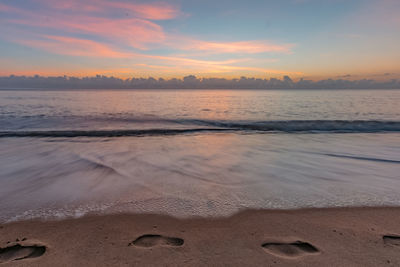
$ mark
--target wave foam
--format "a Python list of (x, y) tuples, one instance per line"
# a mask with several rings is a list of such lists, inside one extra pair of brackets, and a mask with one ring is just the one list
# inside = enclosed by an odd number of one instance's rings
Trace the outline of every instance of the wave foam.
[(274, 132), (297, 133), (366, 133), (389, 132), (400, 132), (400, 121), (356, 121), (334, 120), (304, 120), (282, 121), (224, 121), (190, 120), (184, 120), (180, 121), (175, 121), (175, 123), (194, 126), (194, 127), (180, 129), (168, 128), (146, 129), (138, 129), (86, 130), (53, 130), (31, 131), (4, 131), (0, 132), (0, 137), (111, 137), (134, 136), (163, 135), (174, 135), (203, 132), (228, 132), (263, 133)]

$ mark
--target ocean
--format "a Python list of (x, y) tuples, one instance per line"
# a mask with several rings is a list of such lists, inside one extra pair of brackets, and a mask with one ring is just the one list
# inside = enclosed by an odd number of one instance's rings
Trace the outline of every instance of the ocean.
[(316, 207), (373, 206), (400, 206), (400, 90), (0, 90), (0, 221), (4, 222), (34, 218), (51, 219), (81, 216), (88, 213), (122, 213), (126, 212), (163, 213), (180, 217), (201, 216), (227, 216), (243, 209), (286, 209)]

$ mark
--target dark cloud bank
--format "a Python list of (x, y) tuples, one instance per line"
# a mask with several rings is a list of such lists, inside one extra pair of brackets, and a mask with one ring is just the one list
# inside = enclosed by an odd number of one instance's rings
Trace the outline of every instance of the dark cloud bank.
[(48, 89), (400, 89), (400, 80), (380, 81), (365, 79), (351, 81), (342, 79), (330, 79), (315, 81), (301, 79), (297, 81), (293, 81), (290, 77), (285, 76), (281, 79), (272, 78), (270, 79), (261, 79), (242, 77), (238, 79), (210, 78), (197, 78), (193, 75), (187, 76), (182, 79), (174, 79), (135, 78), (123, 79), (98, 75), (93, 77), (86, 77), (82, 78), (62, 76), (58, 77), (28, 76), (12, 76), (0, 77), (0, 88), (5, 89), (35, 89), (39, 88)]

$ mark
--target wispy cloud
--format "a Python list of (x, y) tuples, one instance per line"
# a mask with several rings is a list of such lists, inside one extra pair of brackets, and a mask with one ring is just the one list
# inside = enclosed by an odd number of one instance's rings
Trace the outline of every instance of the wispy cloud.
[(299, 75), (302, 73), (273, 70), (264, 68), (260, 68), (248, 66), (238, 65), (251, 60), (247, 58), (237, 59), (231, 59), (218, 61), (212, 60), (203, 60), (184, 57), (170, 56), (151, 55), (129, 52), (120, 51), (108, 45), (90, 40), (70, 37), (51, 35), (42, 35), (35, 39), (15, 39), (14, 42), (31, 47), (51, 52), (56, 54), (82, 57), (93, 57), (129, 59), (134, 60), (143, 59), (161, 62), (165, 65), (144, 64), (144, 63), (134, 65), (155, 69), (166, 70), (185, 73), (184, 67), (201, 72), (224, 73), (238, 71), (250, 71), (262, 73), (267, 73), (282, 74), (282, 73)]
[(189, 50), (202, 51), (210, 53), (236, 53), (253, 54), (270, 52), (283, 53), (287, 54), (291, 53), (291, 48), (295, 45), (291, 44), (274, 44), (268, 41), (250, 41), (228, 42), (218, 42), (197, 40), (188, 38), (178, 38), (179, 44), (174, 44), (178, 47), (183, 50)]
[[(124, 59), (144, 68), (155, 69), (162, 71), (173, 70), (178, 73), (186, 73), (188, 69), (199, 72), (216, 73), (254, 72), (261, 73), (292, 73), (261, 67), (256, 67), (250, 63), (255, 60), (245, 55), (268, 53), (292, 54), (293, 44), (281, 44), (265, 40), (231, 41), (207, 41), (180, 34), (175, 31), (172, 33), (165, 30), (160, 21), (176, 19), (187, 16), (180, 9), (178, 5), (162, 2), (112, 0), (61, 0), (57, 1), (47, 0), (30, 0), (33, 9), (24, 8), (16, 4), (0, 4), (0, 11), (3, 29), (17, 34), (3, 34), (2, 39), (47, 52), (66, 56), (96, 58), (105, 58), (119, 60)], [(209, 55), (217, 55), (225, 60), (209, 60)], [(175, 54), (185, 54), (185, 56), (172, 56)], [(120, 65), (113, 69), (121, 69)], [(160, 54), (157, 50), (164, 50)]]
[(115, 43), (122, 44), (126, 44), (139, 49), (146, 49), (148, 44), (162, 42), (165, 38), (165, 34), (161, 26), (150, 21), (138, 18), (114, 18), (78, 15), (74, 14), (51, 14), (45, 16), (35, 13), (17, 9), (16, 13), (21, 16), (14, 18), (8, 18), (4, 20), (11, 25), (20, 25), (29, 28), (36, 28), (38, 32), (45, 32), (51, 30), (56, 30), (60, 33), (67, 34), (90, 34), (92, 38), (96, 37), (105, 40), (110, 40)]
[(75, 0), (65, 1), (35, 0), (44, 8), (51, 9), (44, 14), (14, 7), (0, 4), (0, 11), (15, 13), (3, 19), (9, 24), (24, 26), (28, 28), (35, 28), (42, 33), (48, 30), (58, 30), (60, 34), (89, 34), (94, 37), (111, 41), (120, 45), (129, 45), (138, 49), (151, 49), (152, 45), (165, 46), (177, 50), (186, 50), (210, 53), (245, 53), (252, 54), (270, 52), (291, 53), (292, 44), (276, 44), (269, 41), (260, 40), (229, 42), (207, 41), (166, 33), (164, 29), (153, 20), (173, 19), (183, 14), (178, 7), (163, 2), (141, 3), (136, 3), (120, 1), (94, 0), (79, 1)]
[(72, 37), (59, 36), (47, 35), (43, 35), (41, 39), (31, 40), (18, 39), (14, 41), (16, 42), (28, 46), (37, 48), (52, 52), (57, 54), (75, 56), (95, 57), (118, 58), (125, 58), (131, 55), (128, 53), (119, 52), (106, 45), (90, 40), (80, 39)]
[(130, 19), (119, 19), (113, 20), (105, 18), (94, 18), (90, 17), (80, 18), (64, 18), (43, 18), (39, 20), (19, 19), (10, 19), (9, 21), (16, 24), (36, 26), (43, 28), (59, 30), (69, 34), (77, 33), (80, 34), (90, 34), (91, 36), (111, 41), (115, 43), (129, 45), (135, 48), (142, 49), (147, 49), (149, 44), (162, 42), (165, 38), (165, 34), (160, 26), (149, 21), (134, 18)]
[(124, 15), (129, 15), (144, 19), (155, 20), (166, 20), (173, 19), (183, 14), (177, 6), (163, 2), (153, 2), (149, 3), (143, 2), (142, 3), (129, 1), (129, 2), (117, 0), (116, 1), (106, 0), (88, 0), (84, 1), (72, 0), (65, 1), (65, 0), (58, 1), (48, 0), (36, 0), (36, 2), (51, 8), (70, 12), (79, 13), (84, 12), (108, 14), (115, 12)]

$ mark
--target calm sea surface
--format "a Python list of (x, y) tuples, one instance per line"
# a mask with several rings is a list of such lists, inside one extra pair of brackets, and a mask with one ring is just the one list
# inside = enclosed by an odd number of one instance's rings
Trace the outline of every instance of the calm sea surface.
[(103, 213), (132, 212), (165, 213), (177, 216), (224, 216), (246, 208), (277, 208), (281, 209), (309, 207), (400, 205), (400, 90), (282, 90), (278, 91), (236, 90), (58, 90), (0, 90), (0, 221), (5, 221), (34, 218), (59, 218), (67, 216), (78, 216), (91, 212)]

